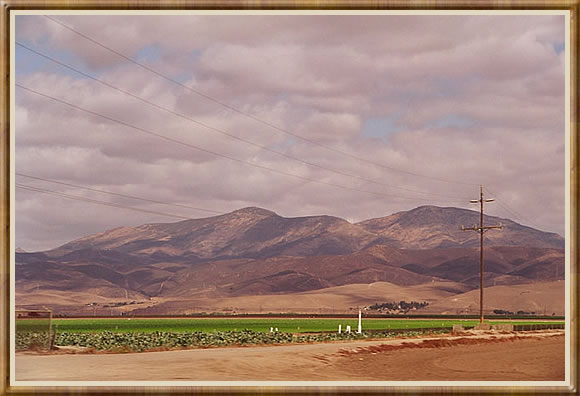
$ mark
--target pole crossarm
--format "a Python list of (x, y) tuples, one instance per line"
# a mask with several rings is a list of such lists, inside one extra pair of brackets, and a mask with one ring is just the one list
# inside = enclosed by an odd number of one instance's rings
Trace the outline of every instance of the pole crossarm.
[(466, 231), (471, 230), (481, 232), (483, 231), (484, 232), (490, 229), (502, 229), (504, 224), (500, 223), (499, 224), (494, 226), (490, 226), (478, 227), (480, 226), (466, 227), (462, 226), (462, 230)]

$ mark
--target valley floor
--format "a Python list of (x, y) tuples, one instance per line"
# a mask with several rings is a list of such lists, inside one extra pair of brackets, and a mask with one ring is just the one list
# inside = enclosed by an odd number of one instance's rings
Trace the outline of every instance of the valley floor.
[[(15, 364), (17, 381), (450, 381), (564, 381), (565, 365), (565, 339), (563, 330), (527, 333), (468, 333), (450, 336), (296, 345), (204, 349), (122, 354), (68, 354), (42, 355), (30, 353), (17, 353)], [(230, 385), (245, 385), (239, 382)]]

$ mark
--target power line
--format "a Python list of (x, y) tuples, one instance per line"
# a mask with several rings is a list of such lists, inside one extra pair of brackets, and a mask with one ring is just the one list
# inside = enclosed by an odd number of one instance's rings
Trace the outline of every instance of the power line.
[(84, 202), (119, 208), (131, 210), (145, 213), (159, 215), (176, 218), (184, 220), (192, 220), (193, 218), (162, 212), (142, 209), (137, 208), (129, 206), (91, 199), (79, 196), (67, 194), (56, 191), (44, 189), (32, 186), (15, 183), (15, 186), (19, 188), (31, 191), (38, 192)]
[(17, 45), (37, 55), (99, 83), (121, 93), (145, 103), (158, 109), (176, 116), (201, 126), (211, 131), (245, 143), (266, 151), (277, 154), (286, 158), (314, 167), (369, 183), (375, 184), (390, 188), (426, 195), (435, 195), (447, 198), (455, 198), (457, 197), (444, 194), (416, 190), (383, 183), (348, 173), (332, 168), (324, 166), (301, 159), (268, 147), (234, 135), (192, 118), (182, 113), (167, 108), (113, 85), (62, 62), (16, 41)]
[[(497, 203), (511, 215), (521, 223), (527, 223), (523, 226), (533, 227), (539, 229), (544, 228), (546, 223), (544, 220), (544, 227), (536, 221), (532, 220), (527, 216), (522, 215), (522, 214), (514, 209), (506, 203), (502, 203), (502, 199), (505, 202), (499, 195), (493, 192), (486, 187), (483, 189), (495, 196), (500, 199), (498, 199)], [(563, 222), (547, 222), (547, 224), (562, 226)]]
[[(264, 170), (315, 183), (331, 186), (342, 189), (361, 192), (384, 197), (421, 201), (432, 201), (431, 199), (415, 197), (411, 197), (382, 193), (350, 187), (339, 184), (328, 182), (294, 174), (267, 167), (262, 165), (250, 162), (193, 145), (180, 140), (165, 136), (125, 122), (81, 107), (30, 88), (16, 82), (15, 86), (35, 94), (52, 100), (70, 107), (98, 117), (138, 131), (165, 140), (193, 149), (213, 155), (229, 159), (230, 160)], [(457, 201), (453, 201), (455, 204)]]
[[(514, 209), (513, 209), (506, 204), (504, 204), (498, 200), (497, 203), (501, 206), (512, 215), (519, 219), (521, 220), (519, 221), (527, 221), (527, 219)], [(497, 198), (501, 198), (486, 187), (484, 187), (485, 190), (491, 194), (496, 196)]]
[(90, 191), (108, 194), (121, 197), (139, 200), (147, 202), (165, 205), (201, 211), (218, 214), (223, 214), (223, 212), (216, 211), (214, 210), (201, 208), (185, 205), (177, 204), (149, 199), (135, 196), (129, 195), (98, 189), (88, 187), (54, 180), (35, 176), (28, 175), (21, 173), (16, 172), (16, 175), (28, 178), (67, 186), (72, 187), (83, 189)]
[(128, 56), (121, 53), (65, 24), (59, 20), (44, 14), (46, 18), (106, 50), (154, 74), (163, 79), (179, 86), (214, 103), (218, 104), (230, 110), (283, 133), (299, 139), (308, 143), (325, 149), (334, 153), (349, 157), (368, 164), (388, 170), (393, 171), (446, 183), (474, 186), (478, 184), (451, 180), (422, 174), (392, 167), (363, 158), (358, 156), (320, 143), (289, 131), (283, 128), (241, 110), (204, 93), (188, 86)]

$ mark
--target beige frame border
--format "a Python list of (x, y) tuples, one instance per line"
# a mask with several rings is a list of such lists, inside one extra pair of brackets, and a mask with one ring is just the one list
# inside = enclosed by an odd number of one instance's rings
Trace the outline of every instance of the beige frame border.
[(538, 393), (539, 389), (532, 387), (486, 387), (482, 388), (441, 386), (428, 388), (413, 386), (399, 388), (391, 387), (346, 387), (342, 388), (292, 387), (247, 387), (243, 385), (232, 387), (158, 387), (153, 388), (137, 387), (79, 387), (9, 387), (10, 365), (9, 332), (11, 323), (10, 312), (10, 265), (11, 249), (9, 236), (11, 231), (10, 215), (12, 208), (11, 194), (10, 165), (11, 157), (10, 144), (10, 10), (93, 10), (97, 11), (118, 10), (322, 10), (468, 10), (570, 10), (570, 80), (567, 89), (570, 94), (570, 168), (570, 215), (567, 220), (570, 231), (569, 245), (570, 259), (570, 312), (570, 388), (554, 387), (543, 387), (540, 392), (548, 394), (576, 393), (578, 389), (578, 338), (579, 332), (578, 313), (578, 260), (577, 249), (579, 238), (577, 227), (580, 214), (578, 210), (578, 187), (580, 182), (578, 154), (579, 147), (578, 134), (578, 55), (580, 41), (578, 15), (580, 0), (520, 0), (497, 2), (486, 0), (407, 1), (363, 0), (345, 2), (325, 0), (265, 0), (259, 1), (221, 0), (183, 1), (175, 0), (161, 1), (143, 0), (139, 1), (121, 0), (78, 0), (74, 1), (56, 0), (0, 0), (2, 7), (0, 14), (0, 85), (1, 89), (0, 102), (0, 236), (0, 326), (0, 394), (17, 394), (40, 393), (52, 394), (63, 393), (121, 394), (130, 393), (190, 393), (195, 392), (227, 394), (235, 393), (262, 394), (280, 393), (289, 394), (302, 394), (306, 392), (327, 393), (441, 393), (445, 392), (456, 393)]

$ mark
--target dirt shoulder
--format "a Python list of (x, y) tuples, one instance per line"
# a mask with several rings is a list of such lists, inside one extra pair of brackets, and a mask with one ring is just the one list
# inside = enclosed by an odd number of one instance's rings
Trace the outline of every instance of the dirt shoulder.
[(565, 348), (563, 330), (528, 333), (467, 333), (454, 336), (403, 338), (398, 339), (310, 344), (206, 349), (122, 354), (64, 354), (50, 355), (16, 354), (16, 381), (252, 381), (358, 381), (367, 380), (390, 381), (447, 380), (500, 380), (553, 381), (564, 380)]

